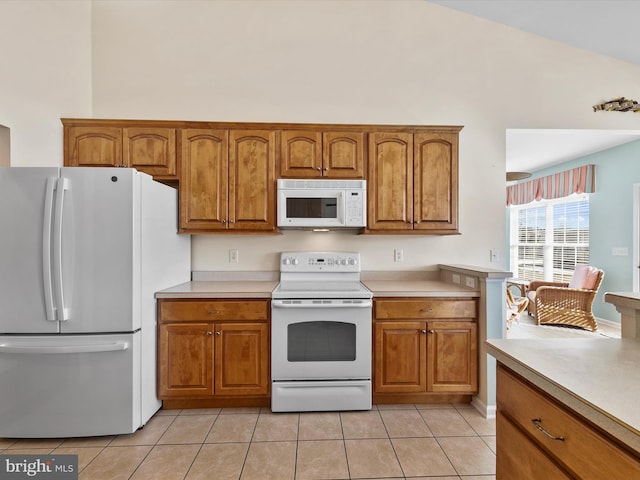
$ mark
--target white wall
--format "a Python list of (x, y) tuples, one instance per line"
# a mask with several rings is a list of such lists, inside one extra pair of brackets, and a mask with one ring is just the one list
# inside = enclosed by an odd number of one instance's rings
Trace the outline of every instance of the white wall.
[(25, 1), (15, 0), (2, 0), (0, 4), (0, 41), (2, 56), (0, 63), (0, 123), (11, 130), (11, 165), (19, 166), (62, 165), (63, 150), (61, 117), (74, 115), (91, 116), (91, 3), (85, 0), (54, 1), (40, 0)]
[[(42, 92), (36, 80), (53, 76), (54, 83), (42, 107), (25, 126), (42, 150), (59, 156), (61, 141), (51, 130), (61, 116), (88, 116), (89, 92), (93, 102), (91, 117), (201, 120), (464, 125), (460, 138), (460, 236), (437, 237), (357, 236), (352, 234), (291, 232), (276, 236), (238, 236), (204, 235), (193, 238), (193, 270), (276, 270), (278, 251), (323, 248), (362, 251), (366, 269), (431, 269), (438, 263), (463, 263), (502, 268), (506, 265), (505, 228), (505, 132), (507, 128), (637, 128), (636, 116), (593, 114), (591, 105), (620, 95), (633, 96), (639, 85), (640, 67), (596, 55), (423, 1), (343, 1), (321, 0), (293, 1), (129, 1), (125, 2), (93, 1), (91, 25), (83, 24), (87, 11), (75, 2), (25, 2), (50, 5), (51, 15), (32, 7), (28, 20), (55, 17), (47, 31), (72, 35), (68, 42), (58, 40), (54, 65), (25, 67), (26, 86), (14, 81), (9, 90), (25, 97)], [(25, 37), (36, 25), (19, 28), (4, 13), (21, 18), (25, 13), (12, 1), (9, 9), (0, 2), (0, 22)], [(75, 67), (86, 75), (74, 79), (73, 89), (57, 78), (76, 55)], [(87, 39), (91, 28), (93, 77), (85, 73), (86, 51), (76, 41)], [(228, 248), (239, 248), (240, 263), (228, 264)], [(393, 263), (393, 248), (404, 248), (405, 262)], [(501, 258), (498, 264), (489, 264), (489, 249), (500, 249)], [(16, 42), (15, 47), (29, 56), (35, 50)], [(12, 61), (19, 66), (22, 58), (13, 54)], [(0, 124), (11, 126), (3, 117)]]

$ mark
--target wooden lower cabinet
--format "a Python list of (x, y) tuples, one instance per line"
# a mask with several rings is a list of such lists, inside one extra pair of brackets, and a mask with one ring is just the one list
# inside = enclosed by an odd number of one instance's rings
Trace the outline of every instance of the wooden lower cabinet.
[(175, 408), (227, 406), (268, 406), (270, 389), (269, 362), (269, 302), (264, 300), (232, 300), (224, 301), (162, 300), (158, 300), (158, 397), (165, 402), (165, 408)]
[(478, 391), (477, 303), (475, 299), (437, 299), (423, 300), (401, 299), (381, 299), (374, 302), (374, 402), (383, 403), (387, 401), (402, 402), (405, 397), (407, 402), (448, 401), (450, 396), (459, 396), (463, 399)]
[(640, 469), (640, 454), (628, 450), (577, 413), (537, 388), (499, 362), (497, 372), (497, 412), (496, 435), (497, 440), (496, 479), (501, 480), (575, 479), (582, 480), (626, 480), (639, 477)]

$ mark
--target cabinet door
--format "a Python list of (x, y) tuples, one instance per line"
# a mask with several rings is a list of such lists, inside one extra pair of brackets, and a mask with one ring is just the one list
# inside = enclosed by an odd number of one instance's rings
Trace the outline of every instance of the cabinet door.
[(381, 322), (375, 321), (374, 326), (374, 363), (375, 367), (374, 378), (374, 392), (379, 393), (410, 393), (426, 391), (426, 355), (425, 322)]
[(203, 230), (223, 230), (227, 229), (228, 211), (228, 132), (224, 130), (192, 129), (183, 129), (181, 133), (181, 176), (179, 192), (180, 198), (180, 230), (185, 232)]
[(213, 395), (214, 391), (213, 376), (213, 328), (211, 323), (168, 323), (159, 325), (158, 352), (158, 398), (188, 397), (204, 397)]
[(318, 178), (322, 176), (322, 134), (319, 132), (311, 132), (300, 130), (282, 130), (280, 143), (281, 147), (280, 172), (281, 177), (296, 178), (303, 178), (314, 177)]
[(496, 461), (496, 479), (511, 479), (534, 480), (542, 479), (549, 480), (569, 480), (573, 478), (566, 474), (541, 450), (505, 417), (499, 410), (496, 417), (497, 450)]
[(65, 138), (66, 142), (65, 149), (65, 166), (88, 167), (119, 167), (126, 166), (123, 161), (122, 154), (122, 129), (118, 127), (89, 127), (65, 127), (66, 133)]
[(411, 230), (413, 219), (413, 135), (408, 133), (379, 133), (375, 132), (369, 134), (369, 145), (368, 156), (369, 164), (368, 187), (368, 230)]
[(427, 365), (427, 391), (434, 392), (477, 393), (478, 362), (477, 357), (477, 326), (475, 322), (463, 321), (429, 321), (427, 325)]
[(123, 129), (123, 157), (125, 164), (156, 177), (168, 178), (177, 176), (176, 163), (176, 130), (172, 128), (153, 128), (134, 127)]
[(425, 230), (457, 230), (458, 216), (458, 135), (446, 133), (423, 133), (414, 135), (414, 160), (413, 164), (414, 202), (414, 229)]
[(364, 178), (364, 133), (360, 132), (324, 132), (322, 153), (323, 159), (323, 176), (333, 178)]
[(267, 130), (235, 130), (230, 132), (229, 177), (229, 228), (237, 230), (272, 231), (276, 229), (275, 222), (276, 159), (276, 132)]
[(215, 395), (263, 395), (269, 393), (269, 352), (268, 323), (216, 323), (215, 328)]

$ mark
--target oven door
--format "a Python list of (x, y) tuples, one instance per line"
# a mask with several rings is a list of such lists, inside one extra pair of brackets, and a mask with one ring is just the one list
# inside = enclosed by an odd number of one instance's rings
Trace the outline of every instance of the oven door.
[(272, 300), (272, 377), (274, 381), (301, 380), (371, 379), (372, 302), (368, 299), (349, 300), (341, 299), (301, 299), (299, 300)]

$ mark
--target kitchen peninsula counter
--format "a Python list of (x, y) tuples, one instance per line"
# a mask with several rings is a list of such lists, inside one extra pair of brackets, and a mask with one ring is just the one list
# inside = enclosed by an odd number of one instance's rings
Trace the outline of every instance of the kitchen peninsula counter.
[(487, 352), (502, 364), (530, 382), (640, 455), (640, 410), (637, 405), (640, 394), (640, 341), (626, 339), (573, 338), (569, 339), (493, 339), (486, 342)]

